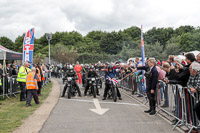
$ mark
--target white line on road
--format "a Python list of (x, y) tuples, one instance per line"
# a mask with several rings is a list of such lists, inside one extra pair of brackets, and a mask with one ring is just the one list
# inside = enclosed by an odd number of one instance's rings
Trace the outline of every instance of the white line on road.
[[(142, 104), (136, 104), (130, 103), (116, 102), (100, 102), (98, 103), (106, 104), (110, 104), (123, 105), (137, 106), (145, 106)], [(71, 99), (61, 98), (59, 99), (70, 101), (75, 101), (82, 102), (86, 102), (93, 103), (93, 101), (91, 100), (77, 99)]]

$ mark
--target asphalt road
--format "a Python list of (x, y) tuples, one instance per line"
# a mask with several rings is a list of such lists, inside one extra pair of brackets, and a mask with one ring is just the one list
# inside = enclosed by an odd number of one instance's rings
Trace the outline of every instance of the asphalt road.
[[(82, 97), (74, 97), (68, 101), (67, 97), (63, 98), (60, 98), (58, 103), (55, 107), (50, 116), (43, 127), (40, 132), (43, 133), (172, 133), (178, 133), (178, 130), (173, 131), (171, 130), (172, 126), (168, 123), (158, 116), (151, 116), (143, 112), (146, 108), (142, 104), (138, 104), (135, 100), (130, 98), (123, 94), (122, 95), (122, 101), (118, 100), (115, 104), (112, 100), (101, 101), (104, 89), (100, 89), (101, 96), (97, 98), (99, 101), (101, 108), (108, 108), (109, 110), (102, 115), (96, 113), (91, 111), (90, 109), (96, 109), (92, 96)], [(60, 84), (61, 90), (63, 89), (63, 85), (61, 81), (62, 80), (58, 80)], [(85, 89), (81, 88), (82, 94)]]

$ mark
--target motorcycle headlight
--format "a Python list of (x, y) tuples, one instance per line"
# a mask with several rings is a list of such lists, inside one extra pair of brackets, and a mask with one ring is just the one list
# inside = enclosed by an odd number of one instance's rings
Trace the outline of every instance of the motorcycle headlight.
[(92, 78), (91, 81), (95, 81), (95, 78)]
[(72, 80), (72, 77), (68, 77), (67, 80), (70, 81)]

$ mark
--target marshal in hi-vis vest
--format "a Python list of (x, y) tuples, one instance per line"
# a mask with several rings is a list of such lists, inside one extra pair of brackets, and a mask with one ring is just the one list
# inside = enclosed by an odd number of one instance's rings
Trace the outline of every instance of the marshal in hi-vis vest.
[[(37, 77), (38, 75), (37, 81), (40, 82), (44, 81), (45, 79), (43, 74), (43, 70), (41, 68), (41, 72), (42, 71), (40, 74), (40, 69), (38, 67), (37, 69), (38, 72)], [(41, 73), (43, 75), (42, 80), (41, 77)]]
[(18, 73), (17, 80), (19, 82), (26, 82), (26, 78), (27, 74), (26, 70), (24, 66), (21, 66)]
[(37, 84), (35, 82), (34, 76), (35, 78), (35, 72), (30, 72), (27, 76), (26, 81), (27, 79), (26, 83), (26, 87), (27, 91), (29, 89), (37, 89)]

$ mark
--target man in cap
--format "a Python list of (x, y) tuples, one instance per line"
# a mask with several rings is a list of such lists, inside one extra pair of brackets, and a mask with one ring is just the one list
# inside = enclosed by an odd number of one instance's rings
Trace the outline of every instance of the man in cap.
[(41, 93), (42, 84), (45, 79), (44, 80), (43, 70), (40, 63), (37, 64), (36, 73), (38, 77), (37, 76), (38, 88), (38, 95), (41, 96), (42, 96)]

